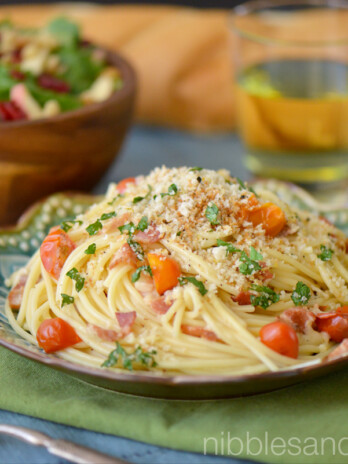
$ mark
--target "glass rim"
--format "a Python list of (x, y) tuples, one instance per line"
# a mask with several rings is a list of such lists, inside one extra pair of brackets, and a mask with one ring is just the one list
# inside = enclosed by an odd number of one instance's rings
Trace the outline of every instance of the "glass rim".
[(259, 13), (267, 9), (271, 10), (278, 7), (293, 6), (301, 6), (310, 8), (313, 7), (321, 7), (330, 10), (344, 10), (348, 12), (348, 4), (347, 0), (250, 0), (242, 4), (238, 5), (231, 10), (229, 22), (233, 31), (241, 37), (266, 45), (274, 45), (288, 47), (300, 46), (301, 47), (317, 47), (344, 46), (348, 46), (348, 34), (346, 39), (318, 40), (312, 40), (308, 41), (281, 39), (270, 37), (266, 35), (253, 32), (242, 27), (237, 27), (236, 22), (237, 18), (245, 17), (253, 13)]

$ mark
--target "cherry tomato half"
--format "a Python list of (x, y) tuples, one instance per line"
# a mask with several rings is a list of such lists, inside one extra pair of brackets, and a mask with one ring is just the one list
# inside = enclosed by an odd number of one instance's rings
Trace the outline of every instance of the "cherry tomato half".
[(52, 319), (48, 319), (42, 322), (40, 325), (36, 336), (39, 346), (44, 349), (46, 353), (52, 353), (66, 348), (82, 341), (75, 331), (73, 327), (61, 318), (54, 318)]
[(128, 183), (129, 184), (135, 183), (136, 179), (134, 177), (130, 177), (122, 180), (118, 183), (116, 188), (118, 192), (122, 194), (123, 193), (126, 191)]
[(75, 248), (75, 244), (63, 230), (58, 228), (51, 231), (44, 240), (40, 248), (40, 256), (44, 267), (49, 274), (56, 279), (58, 279), (65, 262), (69, 255)]
[(299, 345), (298, 338), (296, 332), (292, 327), (285, 323), (281, 321), (276, 321), (262, 327), (260, 333), (261, 342), (263, 343), (271, 349), (277, 352), (282, 355), (297, 359), (299, 350)]

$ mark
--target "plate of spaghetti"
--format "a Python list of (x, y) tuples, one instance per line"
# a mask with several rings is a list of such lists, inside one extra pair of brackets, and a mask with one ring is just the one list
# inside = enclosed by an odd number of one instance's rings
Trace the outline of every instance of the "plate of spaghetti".
[[(276, 389), (323, 374), (347, 364), (348, 342), (348, 264), (346, 233), (322, 215), (325, 208), (299, 189), (282, 184), (262, 182), (252, 187), (233, 177), (226, 170), (214, 171), (197, 167), (165, 168), (153, 169), (149, 175), (125, 179), (117, 184), (111, 184), (104, 197), (89, 199), (58, 195), (37, 206), (14, 232), (4, 231), (0, 236), (1, 256), (0, 344), (18, 353), (107, 388), (147, 396), (173, 398), (217, 398), (250, 394)], [(343, 208), (335, 213), (331, 206), (331, 219), (348, 223), (347, 213)]]

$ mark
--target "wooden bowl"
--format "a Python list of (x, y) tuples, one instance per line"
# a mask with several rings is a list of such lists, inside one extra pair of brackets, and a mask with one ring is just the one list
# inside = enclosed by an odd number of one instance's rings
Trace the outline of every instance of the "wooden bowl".
[(107, 62), (119, 69), (124, 82), (122, 89), (118, 90), (108, 99), (100, 103), (93, 104), (77, 110), (68, 112), (46, 119), (5, 123), (0, 123), (0, 225), (13, 224), (23, 211), (34, 202), (52, 193), (63, 190), (87, 191), (95, 185), (117, 155), (121, 146), (132, 119), (136, 89), (136, 76), (130, 65), (118, 54), (107, 52)]

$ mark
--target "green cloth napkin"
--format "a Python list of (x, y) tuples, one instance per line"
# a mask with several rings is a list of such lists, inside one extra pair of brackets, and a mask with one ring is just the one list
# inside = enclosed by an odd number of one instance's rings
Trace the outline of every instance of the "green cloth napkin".
[[(279, 391), (251, 397), (214, 401), (173, 401), (146, 399), (117, 393), (85, 383), (70, 376), (21, 357), (0, 347), (0, 408), (82, 428), (125, 437), (167, 447), (203, 453), (206, 443), (206, 452), (228, 456), (237, 456), (272, 463), (346, 463), (348, 459), (348, 370)], [(273, 442), (273, 453), (271, 447), (274, 437), (280, 437)], [(334, 440), (336, 448), (333, 454)], [(249, 440), (249, 451), (246, 446)]]

